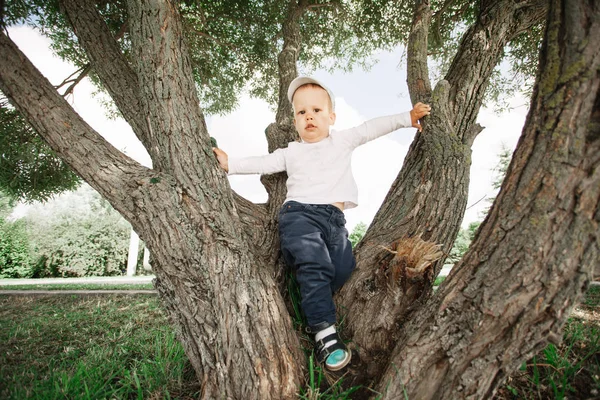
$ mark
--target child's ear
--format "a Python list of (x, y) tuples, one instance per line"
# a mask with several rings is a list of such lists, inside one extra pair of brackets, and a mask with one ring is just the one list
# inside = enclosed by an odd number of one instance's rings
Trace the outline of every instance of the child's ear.
[(330, 121), (330, 125), (334, 125), (335, 124), (336, 116), (335, 112), (331, 112), (329, 115)]

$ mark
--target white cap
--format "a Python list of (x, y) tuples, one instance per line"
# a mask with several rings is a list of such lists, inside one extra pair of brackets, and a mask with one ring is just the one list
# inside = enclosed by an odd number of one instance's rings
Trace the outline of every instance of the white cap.
[(331, 100), (333, 111), (335, 110), (335, 103), (334, 96), (331, 90), (326, 86), (317, 80), (311, 77), (301, 76), (303, 77), (298, 77), (293, 80), (290, 85), (287, 92), (288, 99), (292, 104), (292, 99), (295, 92), (298, 88), (306, 84), (315, 84), (323, 88), (328, 94)]

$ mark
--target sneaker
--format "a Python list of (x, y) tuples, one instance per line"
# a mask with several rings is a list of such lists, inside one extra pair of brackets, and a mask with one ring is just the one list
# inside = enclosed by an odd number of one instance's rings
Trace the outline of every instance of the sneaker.
[[(337, 332), (335, 332), (315, 342), (315, 350), (317, 359), (320, 363), (324, 363), (326, 368), (331, 371), (337, 371), (345, 367), (351, 361), (351, 352), (347, 348), (340, 338)], [(332, 344), (329, 342), (335, 342)], [(326, 344), (330, 344), (327, 347)]]
[(351, 358), (351, 351), (347, 350), (340, 349), (336, 349), (335, 351), (328, 356), (325, 362), (325, 367), (331, 371), (337, 371), (343, 368), (350, 362)]

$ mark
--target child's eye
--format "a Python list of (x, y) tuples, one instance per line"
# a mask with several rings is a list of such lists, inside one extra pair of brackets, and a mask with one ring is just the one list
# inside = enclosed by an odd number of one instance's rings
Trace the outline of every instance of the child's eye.
[(314, 112), (318, 113), (319, 112), (322, 110), (317, 108), (313, 110), (315, 111)]
[(298, 114), (302, 115), (305, 114), (305, 111), (301, 110), (303, 111), (299, 111)]

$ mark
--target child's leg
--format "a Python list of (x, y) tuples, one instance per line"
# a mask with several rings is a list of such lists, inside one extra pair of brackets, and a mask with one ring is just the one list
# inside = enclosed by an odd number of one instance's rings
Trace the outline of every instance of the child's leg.
[[(351, 354), (341, 340), (335, 329), (336, 315), (332, 294), (336, 277), (336, 268), (333, 263), (330, 254), (333, 249), (339, 259), (350, 256), (351, 266), (348, 272), (343, 271), (339, 274), (340, 286), (346, 280), (354, 266), (351, 249), (342, 248), (347, 237), (347, 232), (344, 227), (343, 214), (333, 206), (321, 205), (306, 205), (290, 201), (283, 206), (279, 216), (279, 227), (282, 252), (287, 263), (294, 267), (302, 298), (301, 306), (307, 318), (309, 331), (315, 334), (315, 353), (319, 362), (324, 362), (326, 367), (333, 371), (341, 370), (350, 362)], [(340, 226), (340, 213), (342, 222)]]
[(356, 265), (351, 243), (348, 238), (348, 232), (345, 226), (346, 221), (343, 212), (337, 210), (332, 221), (332, 228), (330, 238), (328, 243), (330, 256), (335, 269), (335, 274), (331, 288), (333, 293), (340, 289), (350, 276)]
[(287, 263), (294, 268), (301, 293), (301, 306), (307, 318), (308, 325), (311, 330), (316, 331), (335, 324), (336, 320), (335, 306), (332, 297), (331, 286), (335, 276), (335, 268), (331, 260), (325, 239), (329, 233), (329, 219), (326, 214), (310, 205), (306, 205), (294, 202), (287, 202), (279, 214), (279, 228), (282, 253)]

